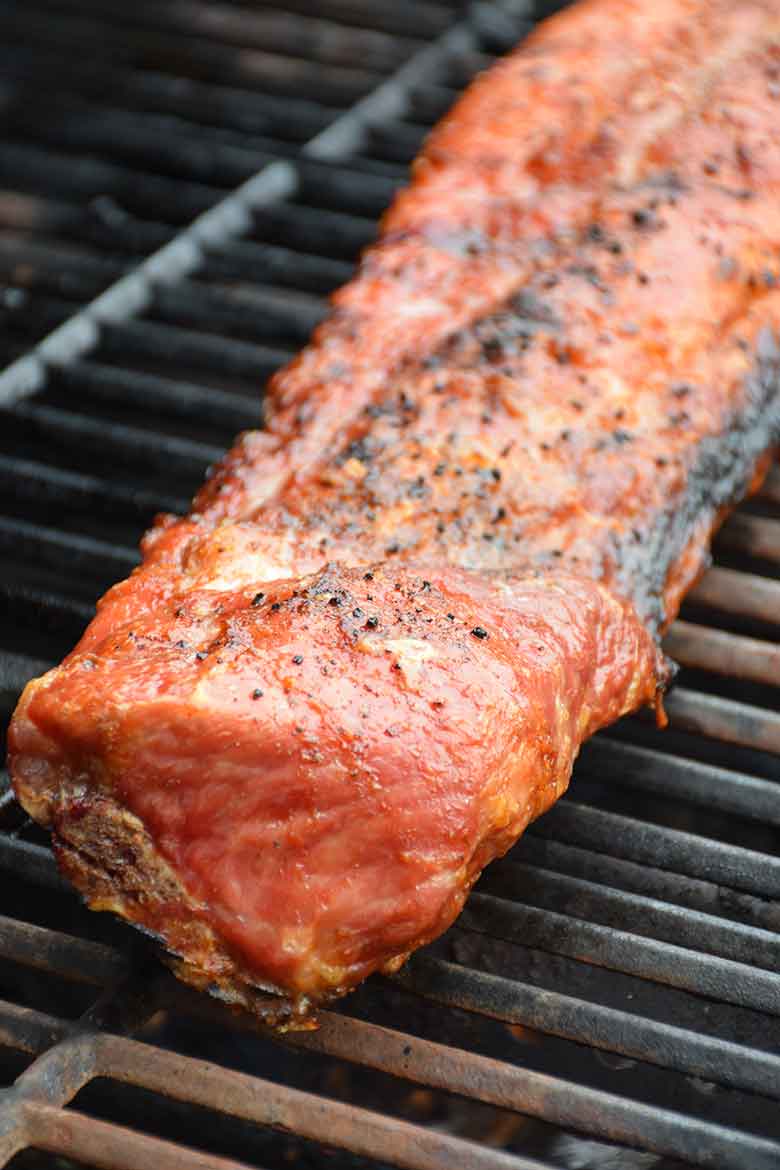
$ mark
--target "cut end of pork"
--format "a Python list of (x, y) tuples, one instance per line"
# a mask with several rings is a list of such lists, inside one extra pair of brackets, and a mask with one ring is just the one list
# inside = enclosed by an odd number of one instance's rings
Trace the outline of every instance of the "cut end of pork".
[(411, 950), (441, 933), (454, 919), (478, 873), (565, 790), (579, 743), (598, 727), (655, 696), (662, 670), (654, 642), (630, 606), (596, 583), (561, 574), (479, 574), (444, 566), (424, 577), (411, 565), (329, 568), (309, 577), (231, 593), (202, 591), (174, 597), (70, 656), (62, 666), (28, 686), (13, 724), (11, 752), (17, 795), (33, 817), (51, 826), (61, 867), (94, 908), (115, 911), (165, 942), (183, 978), (250, 1007), (275, 1026), (299, 1026), (313, 1006), (348, 991), (373, 970), (396, 968)]

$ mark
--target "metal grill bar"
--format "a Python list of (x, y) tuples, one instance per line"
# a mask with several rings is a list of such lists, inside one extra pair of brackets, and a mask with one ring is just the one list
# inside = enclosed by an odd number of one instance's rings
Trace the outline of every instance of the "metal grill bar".
[(245, 1120), (289, 1130), (322, 1143), (347, 1149), (358, 1155), (386, 1160), (399, 1166), (423, 1170), (449, 1170), (454, 1165), (470, 1166), (477, 1170), (544, 1170), (538, 1162), (482, 1147), (469, 1142), (422, 1129), (396, 1119), (278, 1085), (274, 1083), (176, 1055), (132, 1041), (101, 1035), (97, 1040), (97, 1074), (153, 1090), (158, 1093), (211, 1108)]
[(320, 301), (306, 294), (289, 292), (285, 297), (277, 290), (267, 290), (261, 285), (238, 289), (231, 285), (207, 286), (183, 280), (174, 289), (156, 288), (150, 308), (154, 316), (162, 321), (175, 320), (187, 327), (221, 331), (225, 334), (273, 339), (278, 338), (295, 346), (302, 345), (322, 318), (324, 309)]
[(709, 629), (683, 621), (677, 621), (665, 639), (666, 650), (675, 660), (685, 666), (771, 686), (780, 686), (780, 646), (718, 630)]
[(153, 493), (124, 486), (115, 482), (107, 485), (106, 481), (94, 476), (53, 467), (43, 463), (0, 455), (0, 488), (16, 493), (18, 499), (35, 499), (56, 500), (85, 508), (89, 506), (95, 516), (106, 514), (115, 525), (122, 513), (129, 514), (140, 524), (159, 511), (180, 512), (187, 501), (164, 493)]
[[(38, 111), (20, 112), (15, 127), (16, 133), (34, 132), (39, 141), (50, 144), (59, 153), (66, 149), (119, 157), (121, 164), (139, 166), (152, 174), (174, 170), (185, 179), (197, 198), (201, 186), (217, 191), (221, 188), (235, 186), (256, 173), (260, 165), (296, 152), (296, 143), (257, 134), (230, 135), (227, 131), (206, 134), (200, 126), (186, 119), (101, 105), (97, 110), (93, 104), (66, 94), (51, 94), (52, 99), (57, 101), (57, 120), (49, 127), (41, 127)], [(92, 178), (101, 172), (119, 182), (119, 167), (94, 163)], [(151, 187), (165, 191), (166, 180), (153, 178)], [(139, 202), (145, 194), (138, 192)]]
[(95, 401), (123, 404), (130, 402), (142, 410), (152, 413), (155, 418), (198, 419), (233, 433), (258, 424), (259, 408), (258, 403), (227, 391), (207, 389), (196, 383), (112, 367), (93, 361), (83, 361), (53, 371), (48, 384), (50, 389), (63, 391), (69, 398), (75, 395)]
[(313, 292), (326, 293), (346, 281), (352, 273), (352, 264), (327, 256), (314, 256), (270, 243), (257, 244), (251, 241), (242, 241), (240, 245), (225, 245), (217, 252), (212, 250), (206, 254), (200, 275), (206, 278), (240, 278), (250, 281), (272, 281), (281, 286), (288, 284)]
[(678, 686), (668, 697), (665, 702), (666, 709), (674, 726), (727, 742), (775, 754), (780, 754), (780, 714), (714, 695), (700, 693)]
[[(376, 1027), (326, 1014), (323, 1033), (295, 1038), (298, 1043), (342, 1055), (457, 1092), (466, 1092), (480, 1099), (533, 1113), (533, 1102), (548, 1112), (551, 1094), (567, 1112), (566, 1123), (593, 1129), (591, 1111), (597, 1101), (601, 1120), (598, 1131), (617, 1140), (632, 1141), (628, 1133), (614, 1134), (614, 1124), (627, 1124), (616, 1120), (628, 1112), (631, 1126), (649, 1121), (677, 1133), (673, 1146), (667, 1133), (659, 1150), (689, 1157), (680, 1141), (702, 1141), (702, 1136), (723, 1140), (716, 1127), (697, 1128), (697, 1123), (641, 1107), (637, 1115), (634, 1105), (531, 1073), (519, 1072), (497, 1062), (444, 1048), (440, 1050), (454, 1056), (454, 1065), (442, 1060), (440, 1073), (436, 1059), (440, 1047)], [(49, 969), (73, 977), (80, 977), (84, 968), (91, 969), (96, 980), (122, 970), (123, 959), (110, 949), (37, 928), (47, 941), (40, 953)], [(29, 937), (27, 925), (11, 924), (12, 930), (0, 929), (0, 947), (18, 958), (20, 945), (12, 933), (15, 928), (26, 943)], [(201, 997), (191, 997), (195, 1010), (209, 1014), (221, 1009)], [(742, 1157), (752, 1148), (752, 1138), (737, 1137), (737, 1150)], [(594, 1010), (614, 1023), (615, 1012), (595, 1006)], [(691, 1160), (705, 1164), (706, 1143), (697, 1147), (699, 1155)], [(427, 1059), (421, 1070), (415, 1063), (414, 1052)], [(738, 1046), (725, 1045), (725, 1051), (732, 1059)], [(724, 1048), (723, 1041), (715, 1041), (719, 1053)], [(585, 1116), (578, 1112), (578, 1103), (587, 1110)], [(780, 1071), (780, 1062), (775, 1060), (775, 1077)], [(172, 996), (188, 996), (177, 988)], [(738, 1161), (725, 1161), (718, 1164), (739, 1165)], [(495, 1076), (495, 1065), (503, 1072)], [(643, 1048), (643, 1060), (649, 1056)], [(533, 989), (523, 989), (535, 996)], [(647, 1142), (647, 1132), (641, 1136)]]
[(358, 152), (365, 143), (365, 136), (369, 126), (404, 114), (408, 108), (409, 92), (417, 83), (426, 81), (435, 71), (436, 66), (444, 59), (469, 50), (474, 46), (473, 30), (464, 25), (456, 25), (444, 34), (442, 38), (422, 50), (401, 67), (393, 77), (355, 105), (351, 110), (312, 139), (304, 149), (308, 156), (318, 159), (334, 159)]
[(71, 641), (74, 629), (78, 633), (94, 615), (94, 606), (87, 605), (75, 598), (52, 591), (38, 589), (29, 583), (15, 587), (11, 584), (3, 582), (2, 587), (2, 595), (10, 605), (9, 616), (13, 616), (13, 603), (18, 602), (22, 607), (26, 604), (34, 608), (39, 617), (46, 614), (45, 632), (50, 633), (53, 628), (66, 628)]
[[(480, 881), (479, 890), (553, 911), (565, 905), (567, 915), (591, 923), (600, 923), (607, 927), (623, 930), (629, 925), (639, 935), (677, 944), (683, 938), (689, 947), (775, 972), (780, 968), (780, 938), (776, 932), (729, 921), (717, 916), (657, 899), (618, 889), (517, 861), (509, 861), (488, 870)], [(520, 941), (534, 945), (532, 936), (524, 936)]]
[[(94, 1035), (85, 1034), (48, 1051), (35, 1068), (20, 1078), (13, 1092), (23, 1107), (23, 1117), (34, 1117), (49, 1084), (53, 1082), (61, 1105), (94, 1077), (106, 1077), (254, 1123), (273, 1126), (362, 1156), (378, 1158), (397, 1166), (433, 1170), (460, 1165), (482, 1170), (544, 1170), (538, 1162), (490, 1149), (448, 1135), (435, 1133), (396, 1119), (317, 1096), (105, 1033)], [(63, 1122), (60, 1136), (43, 1147), (75, 1156), (86, 1152), (93, 1161), (101, 1146), (92, 1144), (91, 1133), (100, 1134), (115, 1160), (95, 1164), (124, 1167), (137, 1164), (122, 1159), (123, 1153), (114, 1143), (123, 1139), (127, 1131), (115, 1126), (104, 1126), (90, 1118), (77, 1122), (75, 1131), (69, 1128), (70, 1113), (55, 1111)], [(38, 1014), (0, 1004), (0, 1037), (31, 1052), (66, 1033), (60, 1025)], [(182, 1147), (147, 1144), (153, 1140), (138, 1135), (130, 1154), (177, 1151), (180, 1159), (185, 1152)], [(4, 1150), (0, 1135), (0, 1155), (25, 1145), (20, 1135), (6, 1132)], [(57, 1076), (44, 1078), (39, 1071), (41, 1063), (52, 1060), (58, 1065)], [(63, 1137), (74, 1132), (77, 1144), (71, 1147)], [(35, 1129), (22, 1136), (38, 1142)], [(191, 1166), (186, 1160), (172, 1165)]]
[[(358, 61), (364, 67), (381, 71), (396, 69), (410, 55), (419, 50), (423, 42), (397, 32), (391, 36), (385, 32), (318, 19), (315, 7), (310, 5), (308, 15), (298, 17), (292, 12), (258, 11), (238, 8), (225, 4), (199, 3), (195, 0), (182, 0), (173, 7), (166, 7), (148, 0), (142, 0), (113, 17), (129, 27), (174, 29), (187, 35), (215, 39), (244, 49), (251, 46), (261, 50), (294, 56), (311, 55), (322, 61), (339, 65), (353, 65)], [(104, 4), (87, 0), (57, 0), (53, 7), (104, 16)]]
[(72, 412), (36, 405), (33, 410), (25, 404), (20, 404), (13, 413), (12, 424), (22, 423), (26, 432), (32, 432), (46, 439), (52, 446), (77, 444), (83, 449), (112, 461), (140, 463), (148, 468), (159, 467), (174, 475), (178, 465), (197, 474), (207, 462), (219, 459), (223, 453), (221, 448), (173, 436), (162, 436), (155, 432), (120, 424), (109, 425)]
[[(131, 321), (116, 323), (103, 323), (101, 337), (101, 352), (108, 357), (118, 354), (132, 354), (140, 359), (152, 359), (178, 367), (197, 366), (204, 370), (219, 373), (225, 378), (244, 377), (258, 381), (270, 375), (280, 364), (291, 356), (291, 351), (263, 346), (232, 338), (226, 339), (172, 326), (156, 324), (147, 320)], [(57, 373), (61, 373), (61, 363), (57, 364)]]
[(780, 470), (776, 465), (770, 468), (759, 493), (759, 497), (772, 504), (780, 506)]
[[(780, 928), (780, 909), (777, 904), (745, 893), (737, 893), (713, 881), (679, 874), (649, 863), (617, 857), (578, 845), (528, 834), (523, 840), (522, 855), (526, 862), (544, 871), (546, 875), (552, 872), (579, 878), (620, 895), (621, 891), (634, 892), (654, 900), (663, 900), (672, 910), (677, 905), (715, 917), (722, 923), (729, 923), (735, 918), (747, 928), (777, 933)], [(495, 863), (492, 873), (501, 872), (508, 861)]]
[(688, 596), (689, 601), (727, 613), (776, 623), (780, 617), (780, 582), (744, 572), (720, 567), (716, 567), (709, 570)]
[[(29, 656), (4, 652), (0, 661), (0, 695), (8, 695), (14, 701), (28, 680), (48, 668), (48, 664), (39, 659), (33, 658)], [(0, 800), (4, 799), (2, 792), (2, 780), (0, 780)]]
[[(70, 297), (92, 299), (109, 283), (120, 278), (123, 272), (123, 265), (116, 261), (81, 253), (73, 247), (51, 244), (43, 245), (28, 241), (20, 232), (6, 233), (0, 238), (0, 271), (7, 280), (27, 288), (42, 288), (49, 292), (60, 293)], [(56, 274), (51, 273), (49, 266), (56, 266)], [(17, 278), (20, 274), (27, 278), (22, 281)]]
[(731, 517), (722, 530), (718, 538), (720, 544), (723, 548), (760, 560), (776, 563), (780, 563), (780, 521), (739, 512)]
[(54, 1051), (56, 1045), (65, 1039), (71, 1030), (71, 1025), (50, 1015), (0, 1000), (0, 1042), (6, 1047), (32, 1054)]
[(0, 517), (0, 545), (18, 554), (27, 548), (34, 557), (49, 567), (62, 569), (68, 563), (99, 578), (107, 571), (115, 575), (128, 574), (137, 562), (137, 555), (128, 550), (123, 550), (115, 545), (88, 537), (65, 535), (58, 530)]
[(83, 940), (42, 927), (0, 916), (0, 953), (32, 968), (53, 972), (72, 980), (83, 981), (100, 986), (113, 980), (126, 972), (128, 964), (127, 956), (101, 943)]
[(294, 1044), (375, 1068), (507, 1109), (518, 1109), (567, 1129), (571, 1128), (632, 1146), (639, 1146), (702, 1166), (714, 1164), (731, 1165), (742, 1170), (749, 1159), (772, 1155), (772, 1144), (702, 1122), (553, 1077), (365, 1022), (325, 1013), (320, 1030), (292, 1037)]
[[(554, 1118), (559, 1124), (598, 1132), (615, 1140), (646, 1145), (650, 1131), (652, 1148), (705, 1166), (717, 1152), (720, 1165), (741, 1167), (757, 1158), (777, 1157), (777, 1145), (748, 1135), (736, 1135), (719, 1127), (679, 1117), (673, 1113), (623, 1101), (606, 1093), (590, 1090), (478, 1056), (364, 1023), (328, 1015), (319, 1034), (295, 1038), (299, 1045), (332, 1054), (464, 1094), (506, 1108), (517, 1108), (520, 1102), (524, 1111)], [(139, 1046), (111, 1039), (113, 1060), (106, 1061), (101, 1040), (93, 1075), (110, 1075), (149, 1087), (148, 1068), (127, 1070), (127, 1053), (137, 1059)], [(97, 1123), (95, 1131), (107, 1141), (120, 1130)], [(176, 1069), (180, 1081), (182, 1072), (197, 1072), (202, 1083), (206, 1069), (193, 1069), (194, 1061)], [(87, 1147), (55, 1146), (57, 1152), (75, 1154)], [(214, 1106), (214, 1089), (203, 1094), (203, 1103)], [(160, 1092), (169, 1092), (169, 1087), (152, 1085)], [(514, 1161), (515, 1166), (531, 1165)], [(127, 1161), (107, 1164), (126, 1165)], [(248, 1115), (245, 1106), (240, 1115)]]
[(726, 1085), (780, 1099), (780, 1059), (771, 1054), (600, 1005), (464, 967), (418, 952), (394, 978), (403, 986), (434, 1001), (513, 1024), (520, 1024), (571, 1040)]
[(183, 117), (196, 122), (200, 128), (225, 128), (250, 134), (283, 134), (308, 139), (339, 115), (338, 108), (291, 94), (280, 97), (265, 92), (260, 103), (252, 91), (224, 84), (212, 85), (190, 78), (185, 81), (148, 68), (113, 68), (101, 60), (72, 62), (38, 42), (27, 45), (4, 42), (0, 47), (0, 61), (4, 78), (36, 81), (41, 78), (57, 78), (57, 94), (100, 102), (108, 91), (123, 110), (133, 109)]
[(561, 839), (566, 842), (708, 881), (712, 881), (759, 896), (776, 899), (780, 896), (780, 858), (712, 840), (675, 829), (655, 825), (595, 808), (567, 799), (554, 807), (527, 831), (534, 835)]
[(22, 193), (0, 189), (0, 229), (12, 232), (28, 232), (34, 229), (42, 234), (61, 235), (81, 246), (87, 244), (134, 256), (145, 255), (167, 243), (175, 233), (174, 228), (168, 225), (143, 220), (124, 210), (120, 211), (111, 196), (97, 194), (85, 208), (50, 196), (44, 197), (28, 192)]
[(606, 781), (736, 815), (765, 824), (780, 826), (780, 806), (777, 783), (672, 755), (645, 747), (599, 736), (583, 747), (581, 767), (584, 774), (593, 774), (600, 781)]
[[(382, 82), (382, 75), (374, 69), (364, 68), (357, 56), (349, 66), (334, 67), (320, 60), (247, 48), (238, 54), (232, 44), (222, 44), (213, 37), (186, 37), (186, 56), (190, 71), (199, 80), (218, 84), (227, 78), (234, 86), (296, 97), (305, 92), (327, 104), (350, 105)], [(139, 57), (161, 72), (183, 56), (182, 32), (117, 26), (117, 14), (103, 6), (99, 10), (85, 15), (38, 5), (44, 11), (36, 11), (27, 5), (19, 11), (6, 35), (14, 43), (47, 45), (59, 53), (73, 52), (76, 47), (86, 56), (100, 60), (110, 60), (115, 66), (132, 67)]]
[[(335, 1056), (505, 1108), (552, 1120), (564, 1127), (594, 1132), (612, 1140), (644, 1146), (701, 1165), (717, 1164), (742, 1168), (757, 1158), (776, 1156), (778, 1146), (751, 1135), (735, 1134), (719, 1126), (686, 1118), (667, 1110), (657, 1109), (501, 1062), (357, 1020), (324, 1013), (321, 1031), (292, 1037), (297, 1046)], [(64, 1025), (54, 1019), (8, 1006), (0, 1009), (0, 1026), (9, 1042), (33, 1052), (43, 1049), (67, 1033)], [(139, 1084), (138, 1076), (123, 1077), (127, 1047), (122, 1041), (114, 1042), (114, 1068), (110, 1069), (90, 1044), (90, 1057), (85, 1059), (84, 1040), (77, 1044), (79, 1075), (71, 1080), (69, 1097), (92, 1075), (113, 1075)], [(88, 1120), (110, 1149), (130, 1131)], [(223, 1010), (209, 1001), (192, 999), (186, 1004), (220, 1020)], [(87, 1146), (65, 1144), (44, 1145), (60, 1153), (83, 1156)], [(157, 1151), (158, 1146), (138, 1144), (138, 1150)], [(125, 1166), (133, 1163), (120, 1161), (104, 1164)], [(168, 1145), (158, 1147), (167, 1157)], [(173, 989), (177, 1000), (181, 995), (179, 989)], [(66, 1123), (61, 1133), (71, 1133)], [(80, 1134), (79, 1143), (89, 1140)], [(198, 1163), (182, 1162), (187, 1167)]]
[(750, 1007), (776, 1015), (780, 1014), (780, 975), (754, 968), (745, 963), (721, 958), (674, 944), (646, 937), (640, 922), (632, 932), (524, 904), (511, 903), (487, 894), (473, 893), (457, 921), (457, 927), (555, 954), (568, 956), (585, 962), (684, 989), (709, 998)]
[(103, 323), (123, 321), (145, 309), (150, 305), (153, 285), (175, 281), (190, 273), (199, 265), (203, 248), (224, 238), (245, 233), (250, 223), (252, 210), (270, 200), (291, 193), (295, 185), (294, 171), (285, 163), (273, 163), (193, 223), (190, 227), (143, 262), (38, 344), (35, 349), (6, 368), (0, 376), (0, 403), (7, 406), (35, 392), (45, 383), (47, 364), (61, 366), (81, 357), (96, 345)]
[(5, 836), (0, 845), (0, 866), (20, 879), (49, 888), (66, 889), (66, 882), (60, 875), (50, 849), (33, 843)]
[(76, 168), (67, 153), (28, 143), (5, 142), (0, 149), (0, 161), (5, 171), (42, 194), (53, 188), (63, 195), (85, 198), (106, 194), (120, 199), (135, 211), (161, 214), (175, 223), (181, 223), (204, 212), (219, 199), (221, 192), (218, 187), (191, 181), (180, 185), (173, 179), (151, 173), (135, 172), (117, 163), (87, 156)]
[[(155, 288), (180, 281), (202, 264), (204, 249), (248, 233), (252, 210), (294, 192), (298, 182), (297, 174), (285, 163), (273, 162), (203, 214), (188, 227), (66, 321), (28, 353), (14, 362), (0, 375), (0, 404), (10, 405), (35, 392), (44, 384), (47, 365), (64, 366), (82, 357), (98, 343), (101, 325), (128, 320), (151, 305)], [(424, 81), (438, 64), (456, 52), (469, 50), (474, 44), (473, 33), (466, 25), (455, 25), (430, 45), (417, 52), (390, 78), (303, 146), (304, 153), (317, 159), (332, 159), (356, 151), (364, 142), (369, 123), (403, 113), (408, 103), (407, 91), (418, 81)], [(51, 32), (51, 20), (47, 17), (46, 28), (37, 27), (41, 37)], [(94, 35), (89, 23), (84, 30), (86, 36)]]
[(70, 1110), (66, 1111), (35, 1102), (24, 1103), (22, 1111), (25, 1140), (19, 1142), (19, 1148), (26, 1146), (77, 1159), (102, 1170), (148, 1170), (153, 1167), (163, 1170), (253, 1170), (248, 1164), (230, 1159), (202, 1153), (187, 1146), (153, 1137)]

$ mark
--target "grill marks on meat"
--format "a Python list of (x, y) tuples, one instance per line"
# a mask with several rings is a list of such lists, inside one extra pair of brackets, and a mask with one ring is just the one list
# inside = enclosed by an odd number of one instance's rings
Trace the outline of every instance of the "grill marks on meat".
[[(11, 766), (18, 795), (33, 816), (52, 827), (62, 866), (96, 907), (114, 909), (166, 941), (183, 977), (255, 1008), (277, 1025), (299, 1025), (312, 1004), (342, 993), (379, 966), (389, 970), (452, 922), (478, 872), (564, 791), (578, 746), (594, 730), (655, 697), (668, 676), (656, 640), (706, 562), (711, 534), (734, 501), (758, 481), (780, 432), (777, 327), (780, 322), (780, 131), (780, 20), (774, 3), (589, 1), (546, 23), (522, 48), (476, 83), (432, 136), (408, 187), (385, 218), (383, 234), (305, 352), (271, 382), (267, 431), (245, 435), (200, 493), (187, 520), (162, 519), (146, 539), (143, 568), (109, 592), (79, 646), (61, 667), (27, 687), (11, 730)], [(285, 997), (260, 1002), (257, 986)]]

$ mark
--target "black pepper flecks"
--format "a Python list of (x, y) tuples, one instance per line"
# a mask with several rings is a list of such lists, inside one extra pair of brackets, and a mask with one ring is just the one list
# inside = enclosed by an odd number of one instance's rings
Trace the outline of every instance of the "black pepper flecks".
[(264, 693), (262, 689), (256, 687), (253, 691), (251, 696), (253, 700), (257, 700), (263, 697)]
[(502, 360), (504, 355), (504, 348), (502, 342), (496, 338), (488, 338), (482, 344), (482, 350), (486, 359), (492, 362), (497, 362)]
[(471, 631), (472, 636), (480, 640), (487, 639), (489, 636), (488, 632), (481, 626), (475, 626)]
[(303, 662), (303, 656), (299, 654), (293, 655), (292, 662), (296, 665), (301, 665)]
[(252, 606), (257, 606), (261, 605), (265, 598), (265, 592), (258, 592), (253, 598), (251, 602)]

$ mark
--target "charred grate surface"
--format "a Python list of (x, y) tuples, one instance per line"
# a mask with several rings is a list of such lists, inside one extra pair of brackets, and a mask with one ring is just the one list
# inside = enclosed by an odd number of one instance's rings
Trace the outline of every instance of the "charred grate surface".
[[(780, 716), (780, 474), (774, 469), (761, 495), (725, 526), (716, 561), (669, 636), (669, 650), (685, 667), (668, 707), (673, 727), (661, 736), (642, 718), (625, 721), (584, 749), (571, 794), (487, 872), (457, 925), (391, 982), (373, 979), (313, 1032), (282, 1046), (254, 1033), (251, 1022), (174, 983), (129, 930), (84, 911), (59, 879), (45, 839), (0, 787), (0, 858), (9, 890), (0, 929), (0, 1157), (17, 1168), (79, 1164), (109, 1167), (384, 1166), (432, 1167), (653, 1166), (777, 1167), (780, 1163)], [(324, 310), (324, 296), (347, 278), (424, 134), (470, 79), (551, 5), (289, 0), (283, 5), (193, 0), (139, 1), (123, 11), (95, 0), (32, 0), (5, 7), (0, 50), (4, 121), (0, 142), (0, 259), (2, 343), (0, 694), (8, 716), (24, 682), (71, 649), (102, 590), (133, 567), (139, 535), (155, 511), (183, 509), (209, 463), (259, 415), (258, 386), (302, 344)]]

